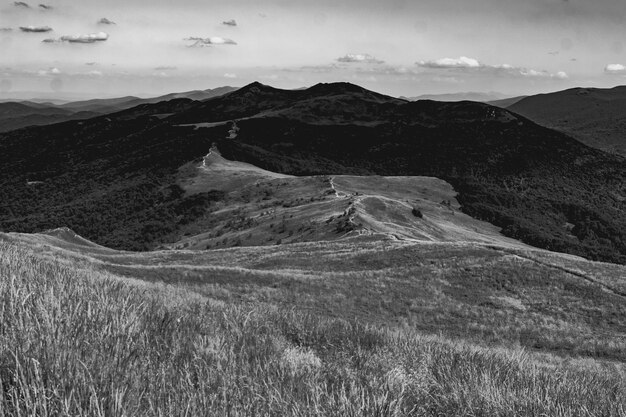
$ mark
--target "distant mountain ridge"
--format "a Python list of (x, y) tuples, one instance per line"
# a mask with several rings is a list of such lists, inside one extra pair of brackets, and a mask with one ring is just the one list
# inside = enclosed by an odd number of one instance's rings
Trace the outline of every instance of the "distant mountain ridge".
[(618, 86), (610, 89), (594, 88), (574, 88), (553, 93), (530, 96), (508, 106), (507, 109), (526, 117), (540, 124), (563, 132), (590, 146), (606, 151), (626, 156), (626, 90), (626, 86)]
[[(340, 175), (431, 176), (450, 182), (459, 193), (458, 200), (464, 212), (503, 228), (503, 234), (539, 247), (581, 255), (600, 260), (626, 263), (626, 160), (588, 147), (563, 134), (536, 124), (508, 110), (476, 102), (407, 101), (379, 94), (348, 83), (319, 84), (305, 90), (281, 90), (257, 82), (204, 102), (181, 98), (154, 104), (145, 104), (81, 122), (71, 121), (44, 128), (33, 127), (0, 135), (0, 164), (6, 168), (0, 176), (0, 230), (33, 232), (66, 225), (96, 243), (124, 249), (149, 249), (180, 238), (182, 227), (209, 213), (222, 197), (219, 192), (187, 195), (177, 182), (183, 165), (199, 163), (215, 144), (226, 159), (246, 162), (270, 171), (293, 175)], [(44, 184), (27, 185), (27, 181), (40, 181)], [(236, 124), (236, 135), (230, 134)]]
[(174, 99), (185, 98), (198, 101), (204, 100), (237, 90), (233, 87), (226, 86), (214, 89), (200, 90), (169, 94), (162, 96), (150, 98), (142, 98), (131, 96), (108, 99), (95, 99), (63, 103), (23, 101), (10, 101), (0, 102), (0, 132), (4, 132), (31, 126), (47, 125), (72, 120), (81, 120), (119, 111), (143, 104), (150, 104)]
[(410, 101), (425, 100), (429, 100), (449, 102), (464, 101), (488, 102), (510, 98), (510, 96), (496, 92), (460, 92), (456, 93), (430, 94), (424, 94), (413, 97), (399, 97)]

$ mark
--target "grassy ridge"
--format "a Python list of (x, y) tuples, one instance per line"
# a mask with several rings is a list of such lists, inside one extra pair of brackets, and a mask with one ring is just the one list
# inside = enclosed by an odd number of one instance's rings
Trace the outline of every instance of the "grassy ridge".
[(128, 284), (111, 275), (88, 268), (82, 269), (40, 259), (20, 245), (0, 243), (0, 382), (0, 415), (321, 415), (502, 415), (542, 415), (559, 416), (582, 415), (623, 416), (626, 410), (626, 377), (623, 367), (598, 362), (531, 355), (523, 350), (488, 349), (410, 332), (370, 326), (343, 319), (329, 319), (267, 304), (223, 303), (204, 299), (174, 287)]
[[(564, 135), (541, 127), (521, 118), (506, 122), (469, 117), (464, 119), (464, 112), (487, 111), (485, 106), (469, 103), (453, 103), (417, 102), (406, 106), (407, 115), (392, 119), (378, 126), (308, 124), (291, 120), (264, 118), (244, 120), (239, 123), (240, 131), (236, 141), (220, 140), (217, 146), (226, 158), (250, 163), (275, 172), (296, 175), (333, 174), (421, 175), (437, 177), (449, 182), (459, 194), (458, 199), (465, 213), (503, 228), (503, 234), (540, 248), (569, 253), (604, 262), (626, 263), (626, 229), (624, 176), (626, 172), (625, 160), (587, 147)], [(433, 125), (425, 124), (431, 117)]]

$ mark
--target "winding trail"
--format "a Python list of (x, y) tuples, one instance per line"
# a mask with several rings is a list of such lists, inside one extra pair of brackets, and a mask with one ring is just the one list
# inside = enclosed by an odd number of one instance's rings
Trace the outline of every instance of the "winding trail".
[(554, 269), (583, 279), (588, 282), (599, 286), (608, 292), (616, 296), (626, 299), (626, 292), (612, 287), (583, 273), (568, 268), (535, 258), (529, 255), (502, 248), (490, 247), (493, 249), (510, 254), (537, 264), (546, 267)]
[(329, 182), (330, 187), (334, 192), (336, 197), (338, 198), (342, 198), (348, 196), (344, 193), (339, 193), (336, 188), (334, 182), (335, 177), (330, 176), (328, 180)]

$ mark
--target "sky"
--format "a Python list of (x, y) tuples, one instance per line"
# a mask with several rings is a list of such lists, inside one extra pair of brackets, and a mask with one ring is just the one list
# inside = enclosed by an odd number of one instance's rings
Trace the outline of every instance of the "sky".
[(226, 85), (241, 86), (256, 80), (280, 88), (298, 88), (322, 82), (348, 81), (370, 89), (395, 96), (465, 92), (496, 92), (509, 96), (554, 91), (577, 86), (610, 87), (626, 83), (626, 3), (622, 0), (407, 0), (175, 0), (43, 0), (19, 2), (0, 0), (0, 99), (28, 91), (35, 96), (74, 97), (152, 96), (178, 91), (214, 88)]

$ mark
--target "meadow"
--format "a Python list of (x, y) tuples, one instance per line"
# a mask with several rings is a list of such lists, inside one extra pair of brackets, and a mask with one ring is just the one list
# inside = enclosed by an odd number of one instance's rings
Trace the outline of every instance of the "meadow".
[[(323, 310), (307, 310), (271, 299), (253, 301), (230, 295), (226, 301), (185, 286), (159, 279), (151, 281), (120, 277), (95, 262), (65, 262), (44, 257), (22, 242), (0, 241), (0, 416), (70, 415), (75, 416), (170, 416), (217, 415), (248, 416), (290, 415), (295, 416), (399, 416), (403, 415), (448, 416), (462, 415), (475, 416), (626, 416), (626, 368), (622, 359), (605, 360), (584, 355), (566, 355), (502, 344), (481, 345), (464, 339), (420, 331), (410, 326), (385, 324), (354, 315), (325, 314)], [(552, 337), (566, 340), (568, 334), (557, 332)], [(619, 335), (618, 324), (612, 332)]]

